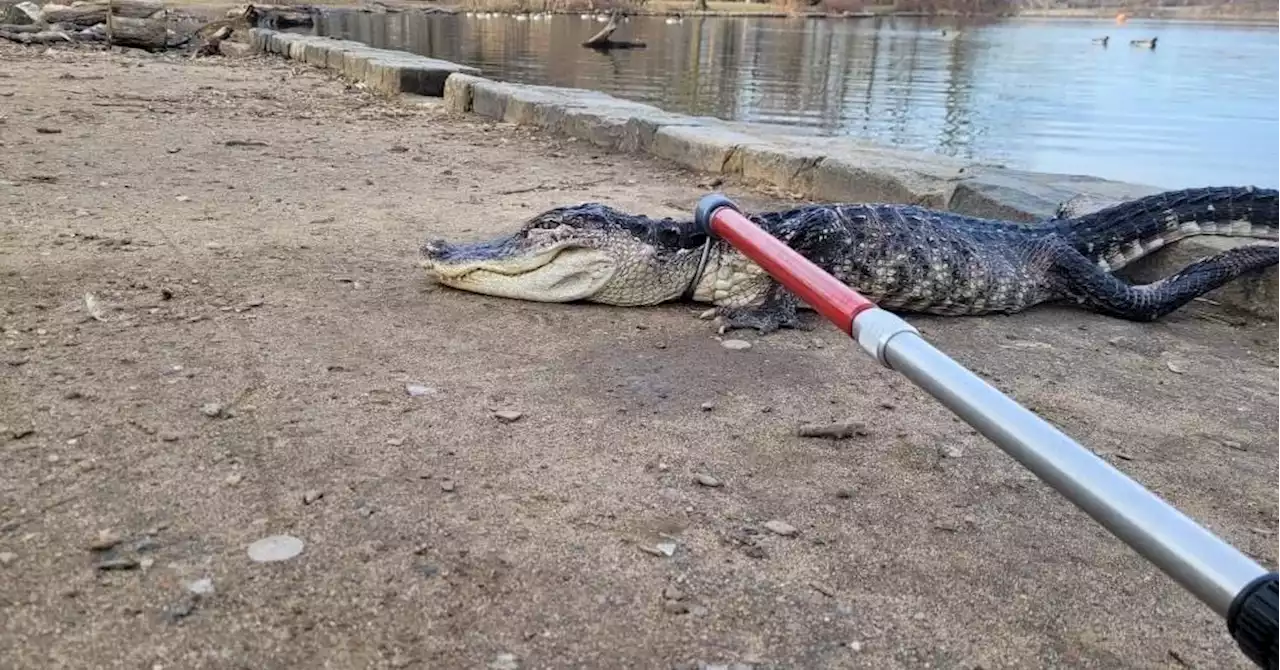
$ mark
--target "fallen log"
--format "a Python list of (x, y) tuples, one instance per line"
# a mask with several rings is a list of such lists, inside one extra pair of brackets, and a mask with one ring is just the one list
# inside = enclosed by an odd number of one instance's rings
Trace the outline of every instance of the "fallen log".
[(82, 38), (93, 40), (103, 40), (112, 45), (145, 49), (153, 51), (162, 50), (175, 46), (169, 42), (170, 33), (165, 20), (155, 19), (142, 19), (118, 17), (111, 17), (110, 27), (105, 23), (98, 24), (79, 33)]
[(66, 23), (87, 27), (106, 22), (109, 14), (119, 17), (137, 19), (152, 18), (166, 11), (163, 3), (156, 0), (115, 0), (111, 2), (88, 2), (78, 3), (68, 6), (50, 4), (43, 7), (42, 12), (44, 21), (48, 23)]
[(58, 29), (47, 26), (34, 24), (0, 24), (0, 32), (13, 33), (33, 33), (56, 30)]
[(39, 6), (32, 2), (24, 1), (5, 7), (2, 15), (4, 23), (10, 25), (22, 24), (20, 25), (39, 24), (43, 19), (42, 11)]
[(619, 28), (618, 15), (613, 13), (605, 27), (589, 39), (582, 43), (583, 47), (599, 50), (622, 49), (645, 48), (645, 42), (626, 41), (613, 41), (610, 36)]
[(250, 4), (240, 8), (228, 10), (226, 14), (228, 18), (246, 18), (250, 23), (250, 27), (259, 27), (271, 29), (280, 29), (294, 27), (311, 27), (314, 23), (313, 15), (321, 13), (322, 9), (309, 5), (258, 5)]
[(224, 25), (209, 36), (204, 41), (191, 55), (192, 59), (217, 55), (221, 54), (221, 43), (233, 34), (233, 29), (229, 26)]
[(29, 31), (16, 32), (0, 28), (0, 38), (26, 45), (37, 44), (50, 44), (62, 42), (73, 42), (74, 40), (67, 32), (55, 30), (43, 30), (35, 32)]

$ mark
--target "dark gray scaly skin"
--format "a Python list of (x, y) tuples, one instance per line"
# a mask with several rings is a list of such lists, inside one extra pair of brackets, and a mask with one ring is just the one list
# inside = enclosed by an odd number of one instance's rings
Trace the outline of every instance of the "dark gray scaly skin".
[[(1166, 192), (1123, 203), (1084, 216), (1054, 219), (1033, 225), (977, 218), (909, 205), (873, 204), (817, 204), (749, 216), (756, 224), (880, 306), (894, 312), (957, 315), (1015, 313), (1045, 302), (1070, 302), (1104, 314), (1135, 321), (1154, 321), (1236, 278), (1278, 263), (1279, 249), (1273, 244), (1243, 246), (1197, 261), (1173, 275), (1148, 285), (1130, 285), (1110, 272), (1180, 238), (1203, 233), (1277, 240), (1277, 191), (1247, 187), (1213, 187)], [(451, 268), (482, 266), (497, 268), (550, 246), (592, 251), (600, 260), (592, 272), (613, 275), (592, 293), (573, 298), (615, 305), (656, 304), (680, 298), (696, 275), (704, 241), (690, 223), (627, 214), (601, 204), (589, 203), (544, 211), (510, 237), (465, 246), (435, 241), (422, 246), (422, 265), (441, 278)], [(797, 326), (799, 300), (727, 243), (713, 239), (704, 275), (697, 282), (692, 299), (712, 303), (726, 328), (754, 328), (762, 332)], [(470, 285), (441, 279), (466, 290), (502, 295), (511, 289), (485, 283), (496, 275), (468, 274)], [(561, 302), (554, 292), (524, 291), (518, 298)], [(555, 274), (559, 256), (538, 274), (540, 288)], [(521, 279), (507, 275), (501, 278), (509, 287)]]

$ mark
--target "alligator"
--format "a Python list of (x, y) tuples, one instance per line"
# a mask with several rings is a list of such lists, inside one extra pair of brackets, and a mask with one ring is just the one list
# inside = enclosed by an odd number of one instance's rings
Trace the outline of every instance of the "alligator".
[[(1074, 217), (1060, 215), (1032, 224), (982, 218), (903, 204), (810, 204), (779, 211), (744, 215), (763, 229), (889, 312), (953, 316), (1017, 313), (1042, 303), (1066, 303), (1118, 318), (1148, 323), (1235, 279), (1277, 264), (1277, 190), (1248, 187), (1212, 187), (1166, 191)], [(783, 327), (801, 328), (797, 310), (808, 307), (743, 254), (723, 240), (700, 233), (692, 222), (630, 214), (598, 202), (553, 208), (533, 217), (510, 236), (459, 245), (435, 238), (420, 247), (419, 265), (440, 284), (475, 293), (540, 302), (591, 302), (617, 306), (646, 306), (682, 299), (712, 304), (721, 331), (750, 328), (765, 334)], [(1272, 242), (1240, 246), (1196, 261), (1172, 275), (1146, 285), (1129, 284), (1112, 273), (1176, 240), (1203, 234), (1265, 239)]]

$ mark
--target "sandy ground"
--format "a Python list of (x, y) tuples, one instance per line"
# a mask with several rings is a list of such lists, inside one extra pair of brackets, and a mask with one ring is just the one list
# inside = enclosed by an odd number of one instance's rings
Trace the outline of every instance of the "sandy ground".
[[(690, 305), (635, 309), (509, 302), (434, 287), (415, 266), (416, 247), (433, 236), (463, 239), (503, 232), (544, 208), (591, 199), (657, 215), (691, 212), (705, 177), (497, 124), (446, 117), (434, 103), (382, 103), (321, 74), (270, 60), (195, 61), (130, 54), (29, 50), (0, 46), (0, 424), (0, 654), (6, 668), (697, 668), (807, 668), (1248, 667), (1214, 614), (905, 380), (877, 366), (828, 325), (756, 338), (750, 350), (729, 351)], [(1276, 565), (1277, 397), (1275, 323), (1246, 323), (1199, 303), (1158, 324), (1139, 325), (1056, 307), (1000, 319), (912, 319), (938, 345), (1268, 566)], [(285, 532), (306, 542), (301, 556), (278, 563), (253, 563), (246, 549), (256, 539)], [(869, 434), (840, 441), (796, 437), (800, 422), (865, 420)], [(726, 184), (749, 207), (773, 202)], [(794, 536), (766, 530), (769, 520), (792, 525)], [(99, 301), (102, 321), (89, 315), (85, 293)]]

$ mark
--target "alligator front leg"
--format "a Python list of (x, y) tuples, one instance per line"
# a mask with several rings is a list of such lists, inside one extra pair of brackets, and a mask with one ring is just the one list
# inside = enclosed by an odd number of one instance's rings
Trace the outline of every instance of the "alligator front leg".
[(761, 304), (748, 306), (719, 306), (715, 309), (716, 321), (720, 335), (735, 329), (754, 329), (761, 334), (767, 334), (785, 328), (809, 330), (798, 318), (799, 299), (779, 284), (774, 283), (768, 290)]

